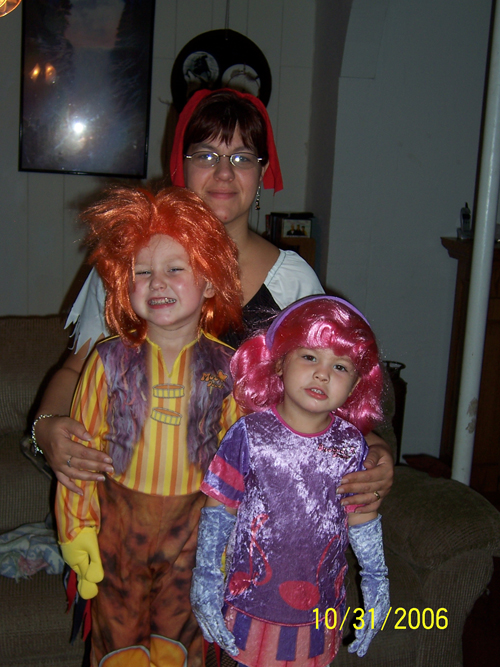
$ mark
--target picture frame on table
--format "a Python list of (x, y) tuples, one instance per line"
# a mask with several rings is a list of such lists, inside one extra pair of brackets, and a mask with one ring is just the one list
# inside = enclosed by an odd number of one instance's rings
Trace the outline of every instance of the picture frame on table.
[(281, 234), (282, 238), (297, 237), (310, 238), (311, 234), (311, 219), (282, 219), (282, 227)]
[(139, 3), (128, 0), (59, 0), (23, 0), (22, 71), (19, 164), (20, 171), (32, 171), (142, 178), (146, 177), (147, 164), (154, 18), (155, 0), (143, 0)]

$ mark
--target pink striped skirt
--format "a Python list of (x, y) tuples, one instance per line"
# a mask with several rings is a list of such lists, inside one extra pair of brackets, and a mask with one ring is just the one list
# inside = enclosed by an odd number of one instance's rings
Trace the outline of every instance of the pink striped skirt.
[(225, 614), (225, 621), (228, 628), (234, 635), (240, 652), (234, 659), (249, 667), (324, 667), (332, 662), (338, 651), (343, 634), (336, 628), (329, 630), (322, 621), (317, 625), (285, 626), (270, 623), (253, 618), (228, 605)]

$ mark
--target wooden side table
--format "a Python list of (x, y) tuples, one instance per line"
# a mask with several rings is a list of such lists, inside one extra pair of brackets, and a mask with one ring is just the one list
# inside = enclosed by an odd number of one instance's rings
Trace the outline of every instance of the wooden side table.
[[(493, 500), (500, 494), (500, 247), (497, 243), (494, 251), (483, 359), (471, 479), (471, 487)], [(446, 248), (450, 257), (458, 261), (452, 331), (440, 454), (440, 459), (448, 465), (452, 462), (465, 332), (468, 296), (472, 256), (472, 241), (453, 238), (441, 238), (442, 245)]]

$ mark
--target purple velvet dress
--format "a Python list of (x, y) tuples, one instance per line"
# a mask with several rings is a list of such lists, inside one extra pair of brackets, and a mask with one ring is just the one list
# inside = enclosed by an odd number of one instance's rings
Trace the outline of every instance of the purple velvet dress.
[[(324, 653), (326, 661), (313, 664), (327, 664), (332, 657), (325, 649), (325, 630), (322, 621), (328, 608), (340, 609), (345, 597), (344, 579), (346, 568), (345, 551), (348, 543), (346, 510), (340, 504), (341, 497), (335, 492), (341, 478), (349, 472), (361, 470), (368, 450), (363, 437), (353, 425), (335, 416), (330, 426), (319, 434), (299, 434), (285, 424), (273, 409), (241, 418), (228, 432), (209, 468), (201, 488), (203, 492), (238, 511), (237, 524), (228, 548), (228, 570), (225, 600), (232, 613), (231, 627), (246, 664), (265, 665), (285, 659), (295, 665), (310, 664), (309, 660)], [(275, 655), (257, 659), (248, 658), (251, 626), (255, 621), (279, 626), (279, 635), (275, 639)], [(307, 630), (307, 661), (298, 661), (298, 633), (299, 627)]]

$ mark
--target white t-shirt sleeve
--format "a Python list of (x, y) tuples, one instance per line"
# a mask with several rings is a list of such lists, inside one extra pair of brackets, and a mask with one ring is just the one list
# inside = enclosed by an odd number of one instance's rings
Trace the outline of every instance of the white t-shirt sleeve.
[(95, 270), (96, 269), (92, 269), (69, 313), (65, 326), (65, 329), (72, 324), (75, 324), (73, 334), (75, 341), (75, 353), (79, 350), (86, 341), (90, 340), (90, 346), (89, 351), (93, 348), (98, 338), (102, 335), (106, 337), (110, 335), (106, 325), (104, 314), (105, 298), (105, 290), (101, 279)]
[(308, 296), (319, 294), (323, 294), (324, 290), (317, 276), (313, 270), (305, 260), (293, 251), (286, 251), (280, 250), (280, 255), (277, 261), (268, 274), (265, 283), (278, 306), (282, 309), (299, 299)]

